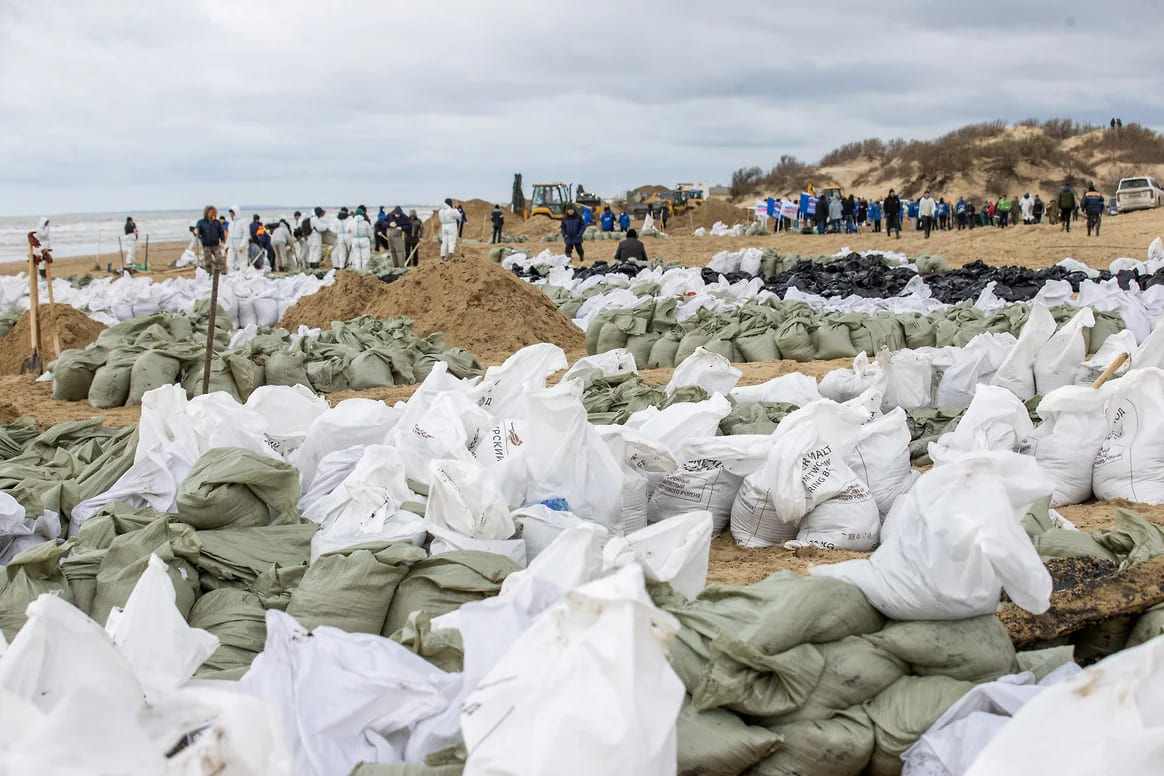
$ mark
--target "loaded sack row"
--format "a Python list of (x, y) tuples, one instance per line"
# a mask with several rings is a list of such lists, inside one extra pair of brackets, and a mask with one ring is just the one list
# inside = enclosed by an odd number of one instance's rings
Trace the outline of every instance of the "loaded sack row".
[[(255, 388), (265, 385), (303, 385), (321, 393), (421, 382), (435, 363), (443, 360), (457, 377), (471, 377), (482, 373), (475, 357), (465, 349), (449, 347), (438, 332), (423, 338), (413, 335), (411, 319), (399, 317), (381, 321), (369, 316), (332, 324), (332, 329), (314, 334), (292, 335), (282, 328), (261, 327), (247, 343), (230, 348), (230, 320), (221, 313), (217, 318), (209, 390), (226, 392), (243, 402)], [(190, 396), (202, 394), (207, 322), (204, 303), (194, 314), (164, 313), (124, 322), (102, 332), (97, 341), (82, 350), (67, 350), (49, 367), (53, 375), (53, 398), (66, 401), (88, 400), (93, 407), (104, 408), (140, 404), (143, 393), (163, 385), (180, 383)]]
[[(860, 351), (875, 355), (883, 346), (892, 351), (908, 348), (963, 346), (980, 333), (993, 332), (1018, 334), (1028, 317), (1029, 307), (1021, 304), (1007, 306), (989, 315), (965, 302), (926, 315), (911, 313), (870, 315), (838, 312), (814, 313), (806, 302), (773, 300), (746, 304), (736, 309), (716, 314), (701, 308), (694, 317), (682, 322), (676, 320), (677, 299), (647, 299), (634, 308), (602, 312), (592, 322), (586, 332), (587, 353), (596, 354), (623, 347), (632, 353), (639, 368), (673, 368), (701, 347), (735, 362), (767, 362), (785, 359), (802, 361), (855, 357)], [(1125, 328), (1121, 317), (1113, 312), (1095, 310), (1095, 325), (1084, 330), (1088, 353), (1096, 351), (1109, 336)], [(1057, 324), (1068, 320), (1079, 310), (1067, 304), (1050, 308)]]

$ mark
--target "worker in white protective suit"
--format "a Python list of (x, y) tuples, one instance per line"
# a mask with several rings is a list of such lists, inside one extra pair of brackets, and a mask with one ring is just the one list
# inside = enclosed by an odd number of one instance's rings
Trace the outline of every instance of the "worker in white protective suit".
[(352, 245), (354, 222), (351, 218), (351, 215), (346, 206), (341, 208), (337, 215), (337, 220), (334, 225), (334, 231), (336, 235), (335, 243), (332, 247), (331, 262), (334, 269), (343, 269), (347, 267), (349, 255)]
[(366, 208), (362, 205), (357, 207), (352, 228), (353, 242), (350, 260), (352, 268), (360, 272), (366, 272), (371, 256), (373, 227), (366, 213)]
[(461, 217), (461, 213), (453, 204), (451, 198), (445, 198), (443, 207), (439, 210), (438, 216), (441, 226), (441, 243), (440, 254), (441, 260), (451, 259), (455, 256), (455, 252), (458, 233), (458, 227)]
[(124, 227), (124, 236), (125, 248), (124, 267), (134, 267), (136, 263), (135, 256), (136, 245), (138, 237), (138, 229), (132, 217), (127, 217)]
[(322, 207), (315, 207), (313, 216), (302, 220), (301, 226), (310, 230), (307, 239), (307, 263), (309, 268), (318, 269), (322, 262), (322, 240), (324, 232), (335, 230), (325, 217), (326, 213)]
[(275, 253), (275, 271), (282, 272), (288, 272), (297, 270), (297, 264), (292, 230), (286, 219), (280, 219), (271, 236), (271, 240)]
[(42, 251), (47, 251), (51, 249), (49, 219), (48, 217), (41, 217), (35, 231), (38, 242), (39, 241)]
[(249, 228), (247, 223), (243, 220), (240, 207), (236, 205), (229, 208), (227, 226), (228, 232), (226, 265), (228, 272), (240, 271), (249, 264)]

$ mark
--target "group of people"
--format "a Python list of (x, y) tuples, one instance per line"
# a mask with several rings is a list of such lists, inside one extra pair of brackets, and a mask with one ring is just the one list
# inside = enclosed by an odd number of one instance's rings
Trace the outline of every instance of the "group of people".
[[(565, 255), (569, 260), (576, 252), (579, 261), (584, 261), (584, 237), (586, 230), (590, 225), (577, 209), (571, 206), (567, 208), (561, 223), (560, 230), (565, 246)], [(624, 211), (619, 221), (621, 231), (625, 231), (625, 237), (619, 243), (613, 258), (615, 262), (636, 259), (647, 262), (647, 252), (635, 229), (631, 228), (629, 216)], [(613, 227), (614, 222), (610, 207), (605, 207), (602, 216), (603, 220), (610, 212), (609, 227), (604, 223), (601, 227), (603, 231), (611, 232), (615, 231)]]
[(196, 264), (207, 271), (235, 272), (249, 265), (261, 270), (284, 272), (321, 268), (324, 258), (325, 234), (332, 233), (330, 260), (333, 267), (364, 271), (368, 268), (373, 250), (389, 252), (393, 266), (402, 267), (416, 261), (420, 242), (424, 235), (424, 222), (413, 209), (407, 215), (399, 205), (387, 212), (382, 205), (374, 223), (370, 218), (365, 206), (341, 207), (333, 220), (322, 207), (316, 207), (307, 215), (295, 210), (292, 223), (283, 218), (266, 224), (257, 213), (249, 223), (243, 223), (240, 206), (228, 208), (227, 215), (220, 216), (214, 206), (207, 206), (200, 221), (191, 227), (192, 243), (188, 251), (194, 254)]
[(857, 233), (867, 224), (873, 233), (881, 233), (884, 220), (886, 235), (900, 238), (903, 219), (909, 222), (915, 231), (923, 231), (927, 240), (933, 231), (965, 230), (992, 226), (1003, 229), (1021, 222), (1026, 225), (1046, 223), (1060, 225), (1069, 233), (1072, 216), (1087, 215), (1088, 233), (1098, 236), (1105, 205), (1105, 198), (1090, 183), (1087, 192), (1079, 201), (1069, 184), (1065, 184), (1059, 194), (1045, 203), (1038, 194), (1025, 193), (1021, 198), (1004, 195), (995, 200), (984, 199), (980, 208), (962, 196), (955, 202), (943, 197), (934, 198), (928, 189), (919, 200), (902, 200), (892, 188), (881, 202), (859, 199), (851, 194), (847, 197), (821, 197), (810, 219), (818, 233)]

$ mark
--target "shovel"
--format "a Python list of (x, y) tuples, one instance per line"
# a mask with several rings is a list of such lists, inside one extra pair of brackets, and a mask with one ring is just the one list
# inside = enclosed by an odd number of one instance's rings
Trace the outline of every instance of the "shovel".
[(40, 245), (33, 232), (28, 234), (28, 261), (29, 267), (30, 301), (31, 345), (32, 351), (31, 356), (22, 361), (20, 373), (41, 375), (43, 371), (43, 362), (38, 352), (39, 342), (38, 310), (39, 306), (38, 281), (36, 265), (34, 254), (34, 246)]
[(52, 259), (50, 253), (46, 252), (43, 254), (43, 261), (50, 308), (49, 313), (49, 320), (50, 330), (52, 334), (53, 350), (55, 358), (59, 358), (61, 353), (61, 346), (59, 329), (55, 313), (55, 303), (53, 287), (53, 280), (51, 270)]

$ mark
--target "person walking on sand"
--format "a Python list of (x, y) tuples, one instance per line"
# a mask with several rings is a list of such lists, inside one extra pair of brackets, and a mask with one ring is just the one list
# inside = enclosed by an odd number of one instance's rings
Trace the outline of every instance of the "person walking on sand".
[(1033, 215), (1034, 201), (1027, 191), (1019, 202), (1019, 209), (1024, 225), (1030, 225), (1034, 222)]
[(882, 229), (883, 211), (881, 203), (874, 201), (868, 205), (868, 217), (872, 225), (872, 233), (880, 233)]
[(326, 218), (326, 211), (320, 207), (314, 207), (313, 216), (303, 220), (302, 228), (307, 236), (308, 266), (312, 269), (319, 269), (322, 262), (323, 233), (329, 231), (336, 232)]
[(396, 206), (388, 216), (389, 220), (387, 233), (389, 249), (394, 267), (405, 267), (407, 260), (407, 247), (405, 236), (411, 229), (411, 222), (400, 206)]
[(1090, 237), (1093, 229), (1097, 238), (1100, 233), (1101, 220), (1105, 202), (1104, 197), (1095, 189), (1094, 184), (1090, 183), (1082, 199), (1082, 209), (1086, 216), (1087, 233)]
[(201, 254), (198, 258), (198, 266), (208, 273), (219, 272), (225, 272), (224, 250), (228, 237), (228, 232), (219, 219), (214, 206), (209, 205), (204, 208), (203, 218), (195, 224), (195, 233), (201, 247)]
[(459, 214), (458, 229), (458, 239), (463, 238), (463, 229), (468, 220), (467, 215), (464, 210), (463, 205), (458, 205), (457, 210)]
[(565, 245), (565, 254), (568, 259), (572, 256), (573, 250), (577, 251), (579, 261), (584, 260), (583, 239), (586, 227), (585, 223), (574, 208), (569, 207), (562, 221), (560, 229)]
[(241, 209), (238, 205), (234, 205), (228, 211), (227, 228), (228, 232), (227, 241), (226, 272), (240, 271), (247, 264), (250, 239), (248, 225), (242, 220)]
[(618, 222), (620, 231), (626, 232), (630, 229), (631, 221), (630, 215), (626, 210), (622, 210), (619, 215)]
[(934, 217), (936, 210), (936, 203), (928, 190), (927, 190), (919, 201), (918, 206), (919, 220), (922, 228), (925, 234), (925, 239), (929, 239), (934, 223)]
[(496, 204), (490, 214), (492, 225), (492, 229), (491, 244), (500, 244), (502, 236), (504, 223), (504, 214), (499, 204)]
[(440, 256), (442, 261), (454, 258), (461, 216), (461, 212), (457, 207), (453, 206), (451, 198), (446, 198), (444, 202), (445, 206), (439, 210), (438, 216), (441, 227), (441, 241)]
[(964, 198), (961, 195), (954, 207), (954, 212), (956, 220), (957, 230), (960, 231), (967, 229), (968, 219), (968, 206)]
[(626, 238), (620, 241), (613, 258), (614, 263), (633, 260), (648, 261), (647, 253), (644, 245), (638, 238), (636, 230), (632, 229), (627, 229)]
[(901, 240), (901, 202), (899, 197), (895, 193), (894, 189), (890, 189), (888, 194), (883, 203), (883, 208), (886, 219), (886, 231), (887, 237), (891, 236), (896, 229), (896, 238)]
[(275, 272), (292, 272), (296, 265), (292, 228), (285, 219), (280, 219), (272, 232), (271, 241), (275, 254)]
[(1077, 206), (1076, 197), (1069, 184), (1064, 184), (1063, 188), (1059, 194), (1057, 201), (1060, 216), (1064, 231), (1070, 233), (1070, 225), (1072, 216)]
[(1036, 194), (1032, 206), (1032, 222), (1041, 225), (1046, 208), (1044, 203), (1038, 194)]
[(829, 233), (840, 233), (841, 229), (841, 222), (843, 215), (843, 204), (839, 197), (830, 199), (828, 208), (829, 228)]
[(356, 209), (352, 227), (351, 265), (359, 272), (365, 272), (371, 259), (371, 253), (373, 229), (372, 224), (367, 215), (365, 206), (359, 205)]
[(124, 237), (126, 249), (124, 261), (124, 266), (129, 269), (136, 265), (135, 256), (136, 245), (138, 237), (138, 229), (132, 217), (127, 217), (124, 227)]

